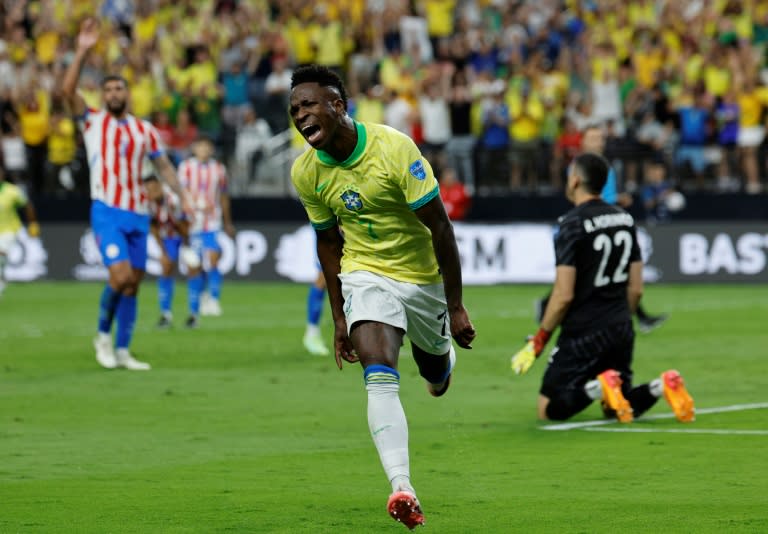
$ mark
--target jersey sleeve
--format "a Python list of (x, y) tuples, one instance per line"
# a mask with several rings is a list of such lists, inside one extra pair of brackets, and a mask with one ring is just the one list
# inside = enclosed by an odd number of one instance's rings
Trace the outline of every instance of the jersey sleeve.
[(86, 107), (82, 115), (75, 117), (75, 121), (83, 132), (87, 131), (93, 123), (94, 115), (98, 114), (100, 110), (92, 108)]
[(566, 218), (559, 224), (555, 238), (555, 247), (556, 265), (575, 266), (576, 258), (577, 246), (582, 234), (582, 227), (578, 218)]
[(439, 187), (430, 164), (422, 155), (412, 140), (406, 139), (398, 151), (400, 158), (393, 158), (399, 165), (393, 171), (399, 179), (399, 183), (409, 207), (412, 210), (417, 210), (439, 195)]
[(291, 169), (291, 178), (300, 200), (307, 214), (309, 220), (314, 229), (321, 230), (331, 228), (337, 224), (336, 217), (330, 207), (324, 204), (313, 188), (312, 181), (307, 178), (297, 161)]

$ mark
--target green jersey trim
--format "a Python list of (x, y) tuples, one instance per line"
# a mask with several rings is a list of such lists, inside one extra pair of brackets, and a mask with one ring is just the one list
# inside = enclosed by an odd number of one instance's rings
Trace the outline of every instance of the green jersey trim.
[(311, 222), (312, 227), (316, 230), (323, 230), (331, 228), (337, 224), (336, 218), (332, 218), (328, 220), (320, 223)]
[(328, 165), (335, 166), (348, 167), (357, 161), (365, 150), (367, 139), (367, 135), (365, 127), (361, 123), (354, 121), (357, 133), (357, 143), (352, 153), (344, 161), (340, 162), (324, 151), (320, 150), (316, 150), (317, 156), (320, 161)]
[(433, 199), (439, 195), (439, 186), (435, 186), (435, 188), (421, 198), (409, 204), (409, 208), (414, 211), (422, 207)]

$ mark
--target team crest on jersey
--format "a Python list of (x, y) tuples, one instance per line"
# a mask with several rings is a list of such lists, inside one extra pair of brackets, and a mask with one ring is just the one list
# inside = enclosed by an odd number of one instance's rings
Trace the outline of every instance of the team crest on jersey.
[(358, 211), (363, 208), (363, 203), (359, 193), (351, 189), (347, 189), (340, 197), (344, 203), (346, 208), (351, 211)]
[(416, 160), (418, 161), (413, 162), (409, 168), (409, 172), (418, 180), (424, 180), (426, 177), (426, 173), (425, 169), (421, 160)]

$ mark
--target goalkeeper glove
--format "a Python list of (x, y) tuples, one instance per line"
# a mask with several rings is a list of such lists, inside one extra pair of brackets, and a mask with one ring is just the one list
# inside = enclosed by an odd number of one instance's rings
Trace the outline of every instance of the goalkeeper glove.
[(35, 238), (40, 236), (40, 227), (38, 223), (36, 222), (30, 222), (27, 226), (27, 232), (30, 237)]
[(179, 254), (183, 263), (190, 269), (195, 269), (200, 267), (201, 263), (200, 258), (196, 251), (190, 246), (182, 245), (180, 248)]
[(526, 345), (513, 356), (511, 360), (511, 367), (516, 374), (525, 374), (533, 364), (535, 360), (542, 352), (552, 333), (540, 328), (534, 336), (529, 336)]

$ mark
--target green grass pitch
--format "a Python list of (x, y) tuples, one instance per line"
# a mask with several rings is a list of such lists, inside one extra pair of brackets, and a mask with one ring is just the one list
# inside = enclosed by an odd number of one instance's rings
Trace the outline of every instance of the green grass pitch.
[[(100, 370), (90, 347), (101, 285), (66, 283), (12, 284), (0, 300), (0, 533), (67, 533), (351, 533), (406, 532), (384, 511), (389, 488), (367, 429), (364, 387), (359, 366), (337, 371), (332, 358), (310, 357), (301, 348), (306, 290), (302, 285), (225, 283), (223, 318), (204, 318), (199, 331), (183, 330), (185, 287), (177, 285), (176, 330), (157, 332), (156, 286), (149, 280), (143, 288), (133, 350), (154, 366), (150, 373)], [(401, 396), (409, 420), (412, 476), (426, 515), (425, 533), (767, 532), (768, 528), (768, 378), (768, 299), (763, 286), (648, 286), (645, 301), (650, 311), (669, 311), (672, 317), (663, 327), (636, 340), (635, 368), (638, 384), (671, 367), (681, 369), (699, 409), (714, 408), (687, 426), (668, 418), (640, 420), (627, 427), (614, 424), (599, 427), (612, 432), (586, 430), (544, 431), (535, 417), (535, 402), (544, 362), (538, 362), (524, 378), (512, 375), (508, 359), (533, 329), (532, 302), (544, 286), (467, 287), (464, 298), (479, 334), (472, 351), (461, 351), (451, 390), (440, 400), (429, 397), (405, 348), (401, 360)], [(594, 404), (573, 421), (597, 420), (600, 408)], [(648, 415), (670, 413), (663, 400)], [(724, 412), (720, 408), (747, 404), (763, 406)], [(331, 336), (326, 308), (324, 331)]]

